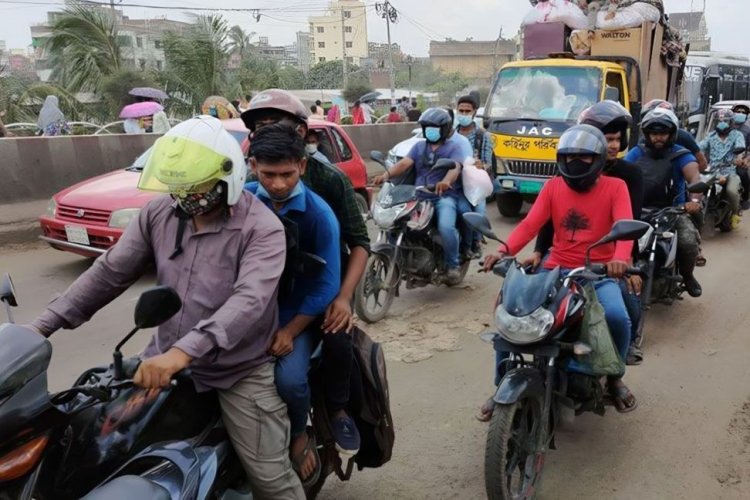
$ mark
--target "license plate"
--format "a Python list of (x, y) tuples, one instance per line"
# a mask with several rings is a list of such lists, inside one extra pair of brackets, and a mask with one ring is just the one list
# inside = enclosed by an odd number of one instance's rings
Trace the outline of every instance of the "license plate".
[(537, 194), (540, 192), (543, 185), (542, 183), (534, 182), (519, 182), (519, 192), (526, 194)]
[(86, 228), (81, 226), (65, 225), (65, 229), (68, 242), (85, 245), (90, 245), (90, 242)]
[(515, 187), (515, 185), (514, 181), (510, 180), (503, 180), (502, 183), (502, 187), (507, 189), (511, 189)]

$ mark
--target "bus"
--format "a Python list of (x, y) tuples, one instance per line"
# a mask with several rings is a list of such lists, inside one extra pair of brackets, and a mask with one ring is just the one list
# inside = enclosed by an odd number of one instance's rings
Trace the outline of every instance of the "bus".
[(720, 101), (735, 100), (750, 100), (750, 58), (725, 53), (696, 51), (689, 53), (685, 67), (683, 83), (679, 102), (684, 103), (683, 112), (687, 122), (687, 128), (695, 137), (701, 137), (705, 134), (706, 116), (712, 105)]

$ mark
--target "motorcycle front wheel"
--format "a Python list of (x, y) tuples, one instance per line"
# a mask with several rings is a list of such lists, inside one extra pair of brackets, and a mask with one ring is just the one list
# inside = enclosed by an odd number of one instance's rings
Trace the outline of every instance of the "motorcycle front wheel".
[(485, 454), (485, 481), (488, 500), (513, 500), (534, 498), (540, 485), (545, 456), (544, 452), (537, 452), (537, 445), (542, 428), (542, 403), (538, 398), (528, 397), (510, 405), (496, 404), (493, 413), (488, 432)]
[(386, 284), (390, 260), (382, 254), (372, 254), (369, 258), (364, 274), (355, 291), (355, 310), (359, 318), (368, 323), (374, 323), (381, 320), (387, 315), (393, 300), (400, 277), (400, 271), (396, 263), (391, 283)]

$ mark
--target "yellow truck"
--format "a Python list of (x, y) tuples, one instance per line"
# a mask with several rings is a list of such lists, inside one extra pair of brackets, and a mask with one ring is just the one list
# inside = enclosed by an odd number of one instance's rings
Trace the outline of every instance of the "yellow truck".
[[(654, 98), (675, 100), (681, 76), (679, 69), (668, 67), (661, 56), (663, 25), (650, 23), (639, 28), (617, 31), (593, 32), (591, 56), (579, 56), (565, 52), (508, 63), (497, 74), (484, 111), (485, 128), (493, 136), (496, 161), (496, 203), (501, 215), (508, 217), (518, 216), (524, 201), (533, 202), (545, 181), (556, 174), (556, 148), (559, 137), (566, 129), (575, 124), (580, 113), (590, 105), (605, 99), (618, 101), (631, 111), (637, 123), (642, 104)], [(635, 146), (638, 139), (637, 127), (633, 126), (628, 143)]]

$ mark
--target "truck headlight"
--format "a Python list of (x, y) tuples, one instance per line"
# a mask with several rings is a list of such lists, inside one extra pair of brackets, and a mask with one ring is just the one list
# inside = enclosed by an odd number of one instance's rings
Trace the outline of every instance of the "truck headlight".
[(496, 156), (496, 174), (501, 175), (506, 174), (507, 170), (504, 161), (500, 158)]
[(53, 218), (55, 217), (56, 213), (57, 204), (54, 198), (51, 198), (48, 203), (48, 205), (46, 211), (46, 216)]
[(130, 208), (128, 209), (124, 209), (113, 211), (110, 217), (109, 223), (109, 227), (118, 228), (125, 228), (130, 222), (134, 218), (138, 216), (140, 209), (136, 208)]
[(515, 344), (528, 344), (539, 341), (549, 333), (554, 323), (554, 315), (549, 311), (541, 306), (529, 315), (518, 317), (510, 315), (501, 304), (496, 308), (495, 315), (495, 322), (498, 329), (502, 336), (508, 341)]

